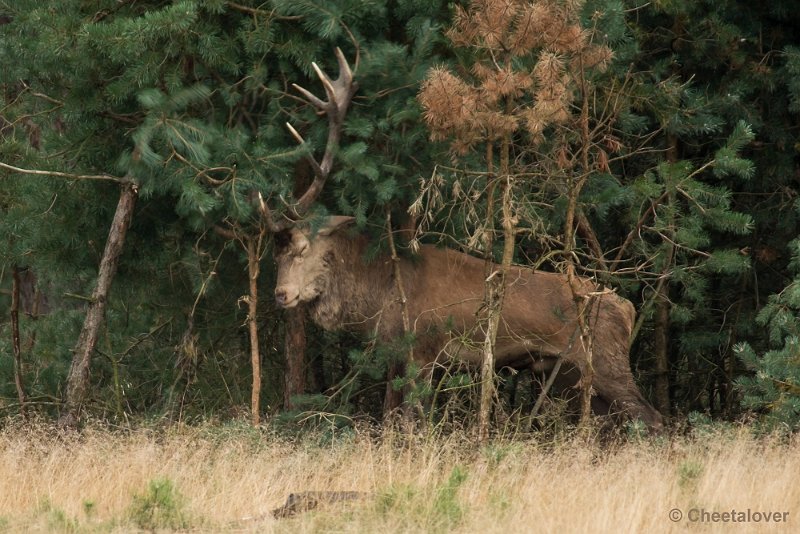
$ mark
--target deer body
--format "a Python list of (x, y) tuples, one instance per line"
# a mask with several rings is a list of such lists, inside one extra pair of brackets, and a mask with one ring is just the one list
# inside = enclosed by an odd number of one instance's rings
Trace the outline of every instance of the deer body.
[[(312, 319), (324, 329), (375, 333), (386, 342), (404, 335), (401, 300), (394, 276), (393, 260), (387, 255), (366, 263), (364, 256), (369, 241), (363, 236), (354, 236), (344, 229), (350, 218), (334, 218), (315, 235), (297, 228), (286, 231), (279, 243), (276, 301), (285, 308), (305, 303)], [(434, 364), (456, 359), (479, 366), (482, 356), (480, 348), (485, 336), (480, 319), (484, 296), (485, 261), (454, 250), (423, 246), (417, 259), (400, 259), (410, 327), (415, 337), (414, 357), (423, 369), (430, 371)], [(586, 367), (587, 354), (581, 339), (573, 296), (565, 276), (513, 266), (507, 274), (507, 284), (495, 349), (496, 365), (520, 367), (530, 365), (540, 371), (549, 370), (559, 356), (580, 371)], [(597, 394), (611, 409), (631, 418), (640, 418), (652, 428), (661, 429), (661, 416), (644, 398), (634, 382), (628, 360), (628, 344), (636, 313), (630, 302), (608, 291), (595, 297), (589, 321), (594, 337), (593, 363), (594, 371), (593, 386)], [(600, 289), (588, 279), (581, 279), (586, 293)]]

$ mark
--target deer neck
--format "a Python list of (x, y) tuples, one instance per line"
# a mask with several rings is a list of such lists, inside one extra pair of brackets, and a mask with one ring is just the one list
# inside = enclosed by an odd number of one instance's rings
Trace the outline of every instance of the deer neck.
[(313, 320), (327, 330), (342, 329), (363, 332), (372, 332), (380, 323), (384, 313), (396, 300), (395, 296), (396, 290), (393, 278), (392, 260), (387, 256), (380, 256), (369, 261), (365, 260), (365, 254), (368, 243), (366, 237), (338, 237), (330, 259), (330, 270), (324, 295), (311, 310)]

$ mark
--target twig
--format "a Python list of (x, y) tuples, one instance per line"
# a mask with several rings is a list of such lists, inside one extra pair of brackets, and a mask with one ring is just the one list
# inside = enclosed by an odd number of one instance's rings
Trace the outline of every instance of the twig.
[(94, 175), (85, 175), (61, 172), (57, 171), (49, 171), (34, 169), (26, 169), (17, 167), (1, 162), (0, 163), (0, 168), (2, 168), (17, 173), (43, 176), (56, 177), (79, 180), (91, 180), (110, 181), (122, 184), (130, 183), (132, 180), (129, 178), (121, 178), (106, 174)]
[(254, 15), (263, 15), (276, 20), (289, 21), (293, 21), (302, 20), (303, 16), (285, 16), (275, 15), (274, 10), (270, 11), (260, 9), (242, 5), (234, 2), (227, 2), (227, 6), (234, 10)]
[(530, 426), (535, 418), (537, 417), (540, 409), (557, 376), (563, 361), (563, 357), (559, 356), (539, 395), (531, 411), (528, 430), (530, 430)]

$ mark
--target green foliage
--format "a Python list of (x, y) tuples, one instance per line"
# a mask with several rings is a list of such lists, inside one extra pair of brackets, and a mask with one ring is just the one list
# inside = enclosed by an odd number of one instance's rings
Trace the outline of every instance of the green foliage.
[(450, 531), (461, 523), (464, 513), (464, 509), (458, 498), (458, 490), (468, 478), (468, 472), (463, 466), (455, 465), (444, 482), (432, 488), (418, 488), (410, 485), (392, 486), (380, 493), (376, 500), (376, 507), (383, 516), (392, 514), (403, 518), (410, 528), (429, 532)]
[(459, 502), (457, 493), (460, 487), (466, 480), (468, 476), (467, 470), (462, 467), (457, 465), (452, 470), (446, 481), (437, 490), (433, 503), (433, 508), (437, 515), (450, 527), (457, 525), (464, 513), (463, 509)]
[(729, 135), (724, 146), (716, 151), (715, 160), (715, 174), (719, 177), (731, 176), (738, 177), (742, 179), (749, 179), (753, 177), (755, 173), (755, 165), (751, 160), (740, 157), (738, 153), (754, 140), (755, 135), (749, 125), (743, 121), (739, 121)]
[(690, 491), (696, 488), (698, 481), (701, 477), (704, 471), (704, 467), (702, 463), (696, 460), (691, 459), (687, 459), (677, 465), (678, 485), (685, 491)]
[(61, 508), (54, 506), (48, 499), (44, 499), (38, 503), (37, 512), (45, 516), (47, 523), (47, 528), (52, 531), (66, 533), (70, 534), (80, 532), (80, 525), (78, 519), (70, 516)]
[(796, 46), (787, 46), (784, 51), (786, 60), (785, 69), (788, 76), (788, 89), (790, 102), (789, 109), (794, 112), (800, 112), (800, 47)]
[[(650, 299), (661, 280), (667, 280), (663, 293), (669, 300), (670, 395), (682, 414), (694, 410), (733, 417), (739, 409), (731, 378), (742, 369), (732, 347), (743, 338), (761, 344), (764, 339), (755, 321), (758, 307), (775, 288), (777, 264), (759, 251), (782, 247), (795, 224), (793, 214), (787, 217), (773, 193), (782, 189), (793, 164), (783, 147), (793, 143), (779, 125), (791, 115), (786, 105), (787, 76), (783, 67), (785, 43), (772, 42), (767, 53), (760, 38), (766, 27), (785, 28), (786, 20), (763, 8), (736, 2), (723, 5), (703, 2), (676, 1), (654, 4), (631, 24), (637, 46), (632, 58), (637, 66), (631, 75), (640, 81), (634, 92), (638, 101), (622, 124), (637, 139), (645, 124), (657, 124), (665, 133), (654, 143), (665, 152), (655, 158), (644, 158), (625, 164), (628, 176), (633, 168), (641, 169), (641, 177), (632, 183), (631, 208), (625, 226), (644, 238), (632, 240), (633, 253), (653, 275), (636, 276), (638, 283), (628, 285), (642, 301), (640, 312), (644, 318), (633, 355), (646, 368), (652, 365), (649, 354), (655, 349), (651, 334), (656, 327)], [(797, 36), (780, 30), (789, 43)], [(764, 64), (765, 53), (776, 60)], [(640, 79), (637, 71), (648, 74)]]
[(153, 531), (161, 529), (184, 529), (188, 527), (189, 523), (185, 508), (185, 500), (170, 479), (154, 479), (149, 482), (147, 488), (143, 493), (133, 495), (128, 514), (131, 521), (139, 528)]
[(739, 343), (734, 350), (752, 374), (738, 378), (737, 384), (743, 395), (743, 405), (761, 415), (762, 427), (767, 430), (800, 430), (800, 281), (798, 265), (800, 258), (800, 240), (796, 239), (790, 245), (796, 277), (779, 293), (772, 295), (757, 317), (758, 324), (768, 331), (770, 349), (759, 356), (749, 343)]

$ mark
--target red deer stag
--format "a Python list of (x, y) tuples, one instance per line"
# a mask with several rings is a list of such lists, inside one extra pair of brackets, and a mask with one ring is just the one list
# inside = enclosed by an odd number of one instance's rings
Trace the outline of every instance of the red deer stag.
[[(284, 308), (305, 304), (313, 320), (326, 330), (344, 329), (377, 334), (382, 340), (391, 340), (403, 335), (402, 309), (392, 260), (389, 256), (364, 261), (369, 239), (344, 229), (353, 220), (348, 217), (333, 217), (315, 233), (296, 227), (286, 230), (277, 236), (278, 279), (275, 294), (277, 303)], [(485, 261), (460, 252), (425, 245), (414, 260), (403, 259), (400, 264), (411, 326), (416, 338), (414, 357), (423, 369), (430, 370), (435, 363), (453, 357), (479, 366), (482, 357), (481, 346), (484, 336), (477, 319), (484, 300)], [(513, 266), (509, 274), (495, 351), (498, 366), (520, 367), (530, 363), (536, 371), (548, 372), (560, 356), (579, 371), (585, 365), (586, 355), (580, 341), (575, 302), (565, 275)], [(589, 318), (594, 337), (594, 388), (597, 396), (614, 412), (619, 412), (629, 418), (638, 418), (655, 431), (662, 428), (662, 417), (645, 399), (635, 384), (628, 361), (628, 344), (635, 316), (633, 304), (615, 294), (599, 292)], [(587, 293), (599, 289), (591, 280), (583, 279), (582, 284)]]
[[(317, 232), (287, 220), (276, 223), (263, 203), (261, 208), (276, 236), (277, 283), (274, 295), (279, 306), (289, 309), (303, 303), (314, 321), (326, 330), (344, 329), (375, 334), (386, 342), (404, 335), (403, 312), (392, 259), (386, 256), (365, 262), (368, 238), (348, 230), (351, 217), (332, 216)], [(478, 319), (484, 300), (485, 261), (454, 250), (423, 246), (417, 259), (400, 259), (409, 324), (415, 337), (414, 359), (428, 373), (437, 362), (454, 359), (480, 365), (484, 335)], [(506, 277), (507, 285), (495, 351), (497, 366), (530, 366), (544, 373), (553, 367), (559, 356), (580, 372), (588, 358), (580, 340), (575, 301), (565, 275), (512, 266)], [(635, 316), (633, 304), (611, 292), (603, 292), (589, 279), (580, 281), (585, 292), (596, 292), (590, 318), (594, 339), (593, 363), (594, 367), (593, 389), (602, 404), (626, 418), (640, 419), (653, 430), (662, 429), (662, 417), (645, 399), (634, 382), (628, 359), (628, 345)], [(309, 154), (309, 161), (316, 174), (313, 185), (301, 197), (290, 215), (296, 222), (316, 198), (329, 174), (345, 111), (356, 88), (349, 68), (340, 50), (336, 50), (341, 76), (333, 82), (314, 65), (329, 97), (325, 102), (298, 88), (310, 102), (328, 115), (330, 130), (324, 157), (319, 165)], [(303, 139), (290, 127), (300, 144)]]

